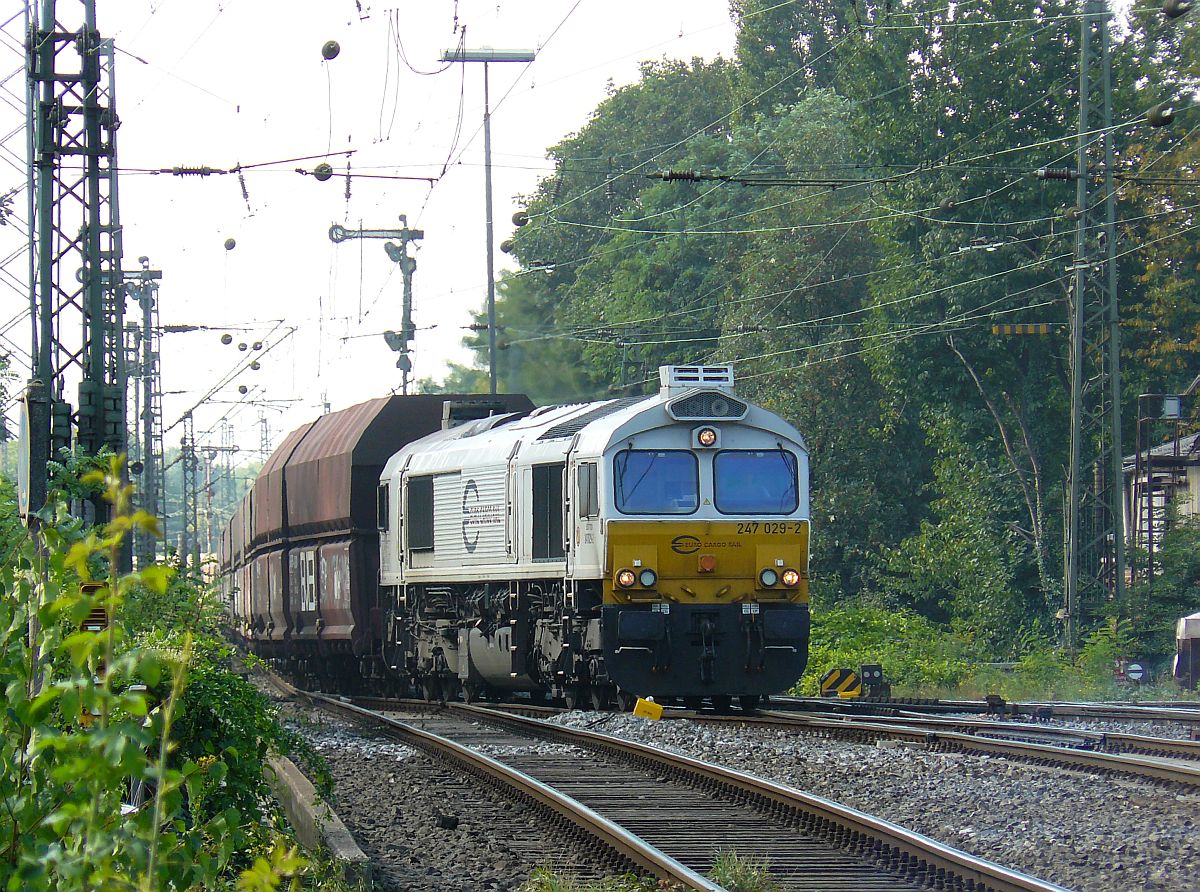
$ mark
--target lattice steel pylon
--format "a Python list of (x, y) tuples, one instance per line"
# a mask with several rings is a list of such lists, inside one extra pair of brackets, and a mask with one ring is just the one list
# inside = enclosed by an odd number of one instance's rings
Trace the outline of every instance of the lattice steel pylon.
[[(141, 270), (124, 273), (126, 294), (136, 302), (141, 311), (141, 325), (130, 324), (127, 329), (127, 340), (132, 342), (125, 352), (134, 359), (134, 375), (140, 384), (134, 391), (136, 436), (130, 454), (140, 460), (142, 468), (139, 486), (135, 494), (136, 505), (162, 520), (166, 504), (163, 498), (164, 462), (161, 373), (161, 337), (158, 294), (162, 271), (150, 268), (148, 258), (141, 257)], [(142, 532), (136, 536), (135, 547), (140, 567), (153, 563), (157, 552), (157, 537), (151, 532)]]
[(200, 568), (199, 515), (199, 491), (198, 472), (199, 458), (196, 447), (195, 433), (193, 417), (190, 412), (183, 418), (184, 430), (181, 445), (182, 481), (183, 479), (181, 538), (179, 560), (181, 568), (190, 566), (192, 572), (198, 572)]
[(1084, 0), (1080, 50), (1079, 131), (1076, 162), (1077, 210), (1073, 288), (1070, 316), (1071, 381), (1072, 385), (1070, 454), (1067, 485), (1065, 571), (1065, 638), (1069, 645), (1077, 644), (1081, 620), (1095, 612), (1107, 597), (1123, 603), (1125, 575), (1122, 486), (1121, 413), (1116, 242), (1116, 205), (1113, 184), (1112, 80), (1109, 50), (1111, 13), (1106, 0)]
[[(45, 502), (46, 464), (54, 449), (74, 442), (92, 454), (106, 445), (118, 452), (126, 452), (125, 389), (125, 357), (121, 342), (124, 322), (124, 289), (120, 274), (122, 250), (117, 194), (116, 131), (119, 125), (115, 107), (114, 46), (96, 30), (95, 0), (44, 0), (34, 8), (27, 38), (28, 107), (34, 186), (32, 241), (33, 375), (27, 394), (29, 451), (28, 486), (30, 507), (35, 509)], [(74, 409), (68, 388), (78, 384)]]
[(260, 441), (259, 452), (260, 460), (264, 465), (271, 454), (271, 442), (269, 421), (265, 412), (260, 410), (259, 414), (260, 436)]

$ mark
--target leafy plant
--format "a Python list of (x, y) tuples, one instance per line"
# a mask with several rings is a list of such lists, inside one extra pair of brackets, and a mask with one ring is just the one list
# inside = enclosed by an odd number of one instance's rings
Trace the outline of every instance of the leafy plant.
[[(238, 737), (246, 752), (218, 738), (221, 748), (213, 753), (185, 734), (198, 715), (195, 702), (204, 696), (238, 693), (218, 667), (220, 654), (210, 640), (181, 629), (153, 643), (126, 635), (125, 609), (138, 599), (171, 601), (171, 571), (150, 565), (128, 575), (115, 572), (122, 547), (134, 530), (155, 531), (156, 519), (131, 507), (132, 489), (121, 481), (121, 459), (109, 456), (83, 475), (71, 491), (80, 494), (98, 491), (111, 507), (112, 520), (90, 529), (69, 513), (65, 493), (55, 490), (29, 531), (16, 527), (10, 490), (0, 491), (0, 539), (6, 550), (0, 561), (0, 678), (7, 706), (0, 718), (0, 884), (11, 890), (151, 890), (213, 887), (234, 881), (238, 871), (277, 848), (278, 835), (257, 786), (235, 791), (232, 784), (261, 771), (262, 739), (279, 740), (260, 719)], [(298, 868), (294, 859), (268, 860), (270, 875), (279, 877)], [(151, 792), (144, 805), (131, 802), (132, 787)], [(233, 698), (244, 707), (238, 721), (252, 714), (245, 699)], [(244, 744), (257, 733), (260, 749)]]

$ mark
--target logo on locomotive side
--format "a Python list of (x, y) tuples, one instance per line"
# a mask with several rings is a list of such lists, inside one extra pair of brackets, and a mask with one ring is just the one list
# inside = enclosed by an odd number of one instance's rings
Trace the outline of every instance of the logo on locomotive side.
[[(469, 553), (473, 553), (477, 547), (479, 539), (478, 528), (474, 532), (474, 538), (470, 537), (468, 531), (472, 524), (472, 507), (478, 507), (480, 500), (478, 485), (474, 479), (469, 479), (464, 487), (462, 506), (463, 513), (462, 532), (464, 546)], [(469, 501), (473, 495), (474, 505), (469, 505)]]
[(688, 555), (697, 552), (701, 547), (701, 542), (699, 538), (691, 535), (679, 535), (672, 540), (671, 545), (671, 549), (676, 553), (682, 555)]
[(463, 485), (462, 510), (462, 540), (467, 553), (474, 553), (480, 544), (481, 528), (488, 528), (493, 531), (488, 535), (494, 535), (496, 529), (503, 528), (505, 521), (505, 505), (495, 503), (483, 503), (479, 485), (475, 479), (468, 479)]

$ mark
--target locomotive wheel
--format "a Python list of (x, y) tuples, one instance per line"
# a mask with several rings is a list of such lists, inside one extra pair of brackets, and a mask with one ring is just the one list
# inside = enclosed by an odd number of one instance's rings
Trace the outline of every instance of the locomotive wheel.
[(759, 695), (743, 695), (739, 697), (739, 702), (741, 709), (745, 712), (753, 712), (757, 707), (760, 699)]
[(616, 696), (616, 701), (619, 711), (624, 712), (631, 712), (636, 704), (637, 697), (629, 692), (618, 689)]
[(421, 691), (422, 697), (425, 702), (433, 702), (434, 696), (433, 684), (431, 680), (423, 679), (421, 682)]
[(566, 706), (569, 710), (581, 709), (587, 698), (587, 693), (586, 686), (582, 685), (573, 685), (566, 688), (563, 695)]
[(472, 682), (462, 682), (462, 695), (465, 703), (470, 704), (475, 702), (480, 699), (480, 687), (476, 684)]
[(611, 698), (612, 690), (610, 686), (606, 685), (594, 685), (589, 688), (590, 703), (593, 710), (598, 711), (603, 711), (609, 709), (611, 705)]

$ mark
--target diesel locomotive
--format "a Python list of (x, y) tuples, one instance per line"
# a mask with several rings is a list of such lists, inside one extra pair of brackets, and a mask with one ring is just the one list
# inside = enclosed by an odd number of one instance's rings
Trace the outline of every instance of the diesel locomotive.
[(291, 434), (268, 461), (221, 539), (221, 575), (237, 629), (249, 648), (297, 673), (342, 690), (352, 681), (375, 688), (416, 690), (431, 698), (528, 695), (599, 708), (640, 695), (725, 708), (737, 697), (745, 708), (794, 684), (806, 666), (809, 635), (808, 588), (809, 535), (808, 456), (801, 434), (777, 415), (737, 397), (731, 366), (673, 366), (660, 369), (661, 390), (654, 395), (533, 409), (523, 397), (393, 396), (327, 415)]

